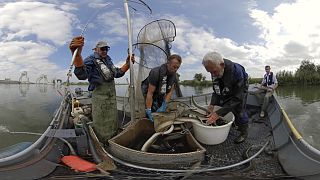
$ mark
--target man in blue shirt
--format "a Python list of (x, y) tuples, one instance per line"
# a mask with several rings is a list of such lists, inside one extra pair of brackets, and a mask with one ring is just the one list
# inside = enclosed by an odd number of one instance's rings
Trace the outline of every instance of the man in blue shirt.
[[(74, 72), (76, 76), (79, 80), (83, 80), (88, 79), (89, 83), (88, 91), (92, 91), (92, 110), (93, 126), (96, 133), (100, 141), (104, 143), (114, 135), (116, 134), (118, 127), (115, 84), (113, 79), (122, 77), (129, 68), (130, 63), (129, 60), (129, 55), (125, 64), (119, 68), (114, 66), (112, 59), (108, 55), (108, 51), (111, 49), (106, 41), (99, 41), (93, 49), (94, 53), (88, 57), (83, 61), (81, 54), (82, 49), (84, 44), (84, 37), (76, 37), (72, 39), (69, 47), (72, 53), (78, 48), (78, 52), (74, 61), (75, 68)], [(131, 61), (134, 62), (134, 57), (133, 55)]]
[[(208, 116), (207, 124), (213, 123), (220, 118), (218, 116), (222, 116), (231, 111), (232, 111), (235, 116), (235, 122), (238, 127), (240, 134), (234, 141), (236, 143), (241, 143), (246, 140), (248, 133), (247, 131), (248, 127), (248, 115), (246, 111), (246, 102), (248, 87), (248, 76), (243, 66), (239, 64), (223, 58), (219, 53), (215, 52), (208, 52), (204, 57), (202, 63), (207, 71), (211, 74), (213, 85), (213, 91), (210, 105), (208, 106), (208, 110), (210, 113)], [(213, 109), (215, 105), (222, 107), (221, 109), (215, 112)]]

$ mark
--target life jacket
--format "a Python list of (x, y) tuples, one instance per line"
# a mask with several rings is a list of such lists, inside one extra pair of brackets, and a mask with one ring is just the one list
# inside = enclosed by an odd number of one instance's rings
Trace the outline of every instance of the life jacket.
[[(158, 83), (156, 86), (156, 88), (153, 95), (153, 104), (156, 104), (154, 103), (161, 105), (165, 97), (166, 93), (170, 92), (171, 89), (173, 85), (176, 82), (175, 75), (176, 74), (170, 75), (167, 74), (166, 64), (162, 64), (162, 65), (152, 69), (149, 74), (149, 75), (141, 84), (141, 88), (143, 96), (146, 97), (147, 95), (148, 88), (150, 81), (149, 83), (149, 79), (151, 75), (151, 71), (156, 74), (156, 76)], [(154, 78), (156, 77), (151, 77)]]
[(273, 84), (274, 84), (273, 77), (273, 72), (270, 72), (269, 75), (265, 74), (264, 77), (264, 79), (266, 83), (263, 84), (263, 86), (269, 86)]
[(105, 81), (109, 82), (113, 80), (114, 80), (115, 74), (114, 76), (115, 72), (115, 66), (112, 64), (108, 64), (104, 61), (98, 58), (96, 58), (95, 57), (94, 62), (96, 65), (97, 70), (98, 70), (104, 79)]

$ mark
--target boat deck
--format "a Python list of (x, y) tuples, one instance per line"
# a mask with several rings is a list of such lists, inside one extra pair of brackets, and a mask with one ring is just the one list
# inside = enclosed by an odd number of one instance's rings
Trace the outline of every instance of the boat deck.
[[(273, 144), (274, 144), (271, 127), (268, 117), (262, 119), (258, 116), (259, 112), (259, 107), (250, 106), (248, 109), (250, 118), (249, 127), (249, 134), (247, 140), (243, 143), (235, 145), (233, 141), (239, 134), (235, 127), (232, 127), (226, 141), (217, 145), (201, 145), (207, 149), (205, 160), (203, 162), (193, 165), (193, 169), (199, 171), (191, 172), (160, 172), (143, 170), (129, 167), (116, 163), (118, 168), (108, 174), (102, 174), (98, 171), (91, 173), (81, 173), (75, 172), (64, 166), (59, 167), (49, 176), (46, 178), (53, 179), (61, 179), (65, 178), (69, 179), (80, 178), (94, 178), (117, 179), (178, 179), (182, 178), (191, 179), (206, 178), (231, 179), (282, 179), (286, 178), (291, 179), (295, 179), (292, 177), (287, 175), (283, 170), (277, 159), (276, 151), (273, 151)], [(269, 142), (259, 155), (248, 162), (238, 166), (233, 167), (233, 165), (243, 161), (257, 153), (268, 142)]]

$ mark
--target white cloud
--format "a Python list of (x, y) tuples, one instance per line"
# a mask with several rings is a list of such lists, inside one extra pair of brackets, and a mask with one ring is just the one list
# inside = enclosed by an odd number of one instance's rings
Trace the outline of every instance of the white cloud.
[(20, 72), (24, 71), (28, 71), (31, 77), (34, 79), (40, 74), (47, 73), (51, 73), (55, 72), (58, 68), (55, 64), (51, 62), (48, 58), (51, 55), (55, 48), (47, 44), (43, 44), (35, 43), (31, 41), (13, 41), (9, 42), (0, 42), (0, 57), (2, 57), (0, 60), (0, 69), (8, 73), (5, 73), (11, 77), (11, 78), (16, 79), (20, 76)]
[[(264, 65), (269, 64), (274, 72), (281, 70), (295, 70), (302, 60), (306, 58), (313, 59), (315, 63), (319, 63), (320, 49), (320, 24), (317, 20), (320, 14), (317, 8), (320, 4), (317, 0), (298, 0), (292, 3), (282, 3), (271, 12), (267, 12), (260, 10), (257, 4), (252, 1), (248, 13), (252, 19), (252, 25), (260, 29), (259, 41), (241, 44), (230, 38), (217, 36), (214, 27), (208, 27), (207, 23), (202, 26), (195, 26), (188, 14), (183, 15), (179, 14), (155, 14), (151, 17), (144, 14), (133, 14), (133, 38), (134, 42), (138, 32), (144, 25), (157, 17), (169, 19), (175, 23), (177, 30), (177, 36), (172, 44), (172, 52), (180, 54), (184, 60), (179, 72), (182, 80), (187, 79), (192, 79), (195, 73), (204, 73), (209, 79), (209, 75), (202, 66), (201, 62), (204, 55), (209, 51), (215, 50), (221, 53), (224, 57), (241, 64), (245, 67), (251, 77), (261, 77), (264, 72)], [(49, 3), (27, 1), (21, 2), (11, 2), (4, 4), (0, 4), (0, 34), (1, 44), (0, 61), (1, 79), (6, 73), (12, 75), (28, 69), (30, 75), (36, 76), (43, 73), (65, 77), (66, 70), (61, 68), (52, 58), (59, 48), (72, 38), (72, 30), (76, 30), (73, 25), (78, 25), (80, 21), (77, 17), (81, 18), (78, 11), (78, 7), (84, 8), (84, 5), (96, 9), (97, 11), (89, 10), (95, 13), (107, 3), (102, 0), (88, 1), (82, 1), (78, 4), (64, 3), (54, 0)], [(127, 45), (127, 30), (126, 19), (122, 8), (114, 7), (110, 8), (107, 6), (94, 17), (87, 27), (91, 29), (86, 34), (87, 45), (97, 41), (95, 38), (106, 36), (111, 45)], [(237, 32), (240, 37), (242, 32)], [(102, 31), (97, 34), (97, 30)]]
[(224, 57), (234, 61), (243, 65), (251, 77), (261, 77), (264, 72), (264, 65), (272, 65), (272, 69), (275, 73), (281, 70), (296, 70), (302, 60), (306, 59), (313, 59), (315, 63), (320, 63), (319, 59), (320, 53), (320, 37), (318, 33), (320, 29), (320, 24), (316, 17), (320, 17), (320, 13), (317, 9), (320, 3), (315, 0), (303, 1), (299, 0), (295, 3), (288, 4), (284, 3), (275, 8), (274, 12), (269, 13), (258, 9), (251, 9), (249, 12), (254, 21), (253, 25), (258, 27), (261, 31), (260, 38), (263, 42), (258, 44), (239, 44), (231, 39), (225, 38), (220, 38), (215, 36), (214, 30), (201, 27), (196, 27), (184, 17), (171, 16), (177, 27), (177, 37), (174, 43), (174, 49), (182, 54), (184, 63), (181, 67), (179, 71), (181, 75), (181, 79), (192, 79), (194, 74), (200, 72), (208, 76), (201, 64), (202, 58), (208, 51), (216, 50), (221, 53)]
[[(101, 34), (106, 35), (111, 43), (112, 44), (119, 43), (127, 43), (128, 39), (127, 22), (125, 15), (122, 11), (124, 10), (116, 9), (114, 10), (108, 11), (104, 13), (99, 14), (97, 17), (98, 21), (99, 20), (98, 24), (101, 24)], [(136, 14), (132, 20), (133, 40), (135, 40), (137, 35), (139, 31), (148, 21), (146, 17), (142, 15), (142, 17), (140, 14)]]
[(173, 51), (180, 53), (183, 59), (183, 63), (178, 72), (181, 74), (180, 78), (181, 80), (188, 79), (193, 79), (194, 73), (202, 73), (207, 76), (207, 80), (210, 78), (210, 74), (206, 72), (202, 64), (202, 59), (205, 54), (210, 51), (217, 51), (221, 53), (224, 57), (244, 65), (249, 65), (248, 60), (252, 53), (251, 53), (249, 48), (245, 46), (237, 44), (236, 42), (230, 39), (226, 38), (220, 38), (215, 36), (213, 29), (205, 29), (202, 27), (196, 27), (186, 18), (181, 16), (177, 16), (167, 15), (175, 24), (177, 28), (177, 36), (173, 44)]
[[(0, 26), (5, 32), (0, 39), (8, 41), (16, 39), (19, 39), (34, 35), (40, 40), (47, 40), (56, 44), (61, 45), (65, 43), (66, 39), (70, 39), (71, 35), (72, 21), (73, 16), (70, 14), (59, 9), (57, 5), (52, 4), (48, 4), (40, 2), (16, 2), (12, 3), (9, 3), (0, 8)], [(63, 8), (69, 7), (71, 6), (67, 4), (63, 4)]]
[(320, 2), (316, 0), (298, 0), (294, 3), (284, 3), (275, 8), (274, 13), (271, 14), (257, 9), (252, 9), (250, 15), (255, 21), (254, 25), (260, 28), (261, 32), (260, 38), (265, 42), (262, 46), (251, 46), (252, 50), (257, 51), (257, 59), (265, 63), (274, 66), (273, 70), (277, 71), (285, 69), (295, 69), (303, 59), (315, 59), (315, 63), (319, 63), (320, 50), (319, 46), (320, 42), (319, 32), (320, 28), (320, 22), (317, 20), (320, 15), (318, 8), (320, 6)]
[[(28, 71), (29, 78), (34, 82), (40, 74), (48, 74), (48, 77), (52, 78), (58, 76), (60, 69), (50, 57), (53, 53), (57, 51), (57, 47), (63, 45), (71, 38), (72, 28), (72, 23), (75, 17), (66, 11), (75, 10), (76, 8), (69, 3), (59, 3), (60, 5), (38, 2), (26, 2), (10, 2), (6, 4), (0, 5), (0, 26), (1, 30), (0, 37), (1, 41), (0, 46), (0, 60), (1, 78), (9, 77), (12, 79), (17, 80), (22, 71)], [(64, 73), (63, 77), (65, 77), (66, 70)]]

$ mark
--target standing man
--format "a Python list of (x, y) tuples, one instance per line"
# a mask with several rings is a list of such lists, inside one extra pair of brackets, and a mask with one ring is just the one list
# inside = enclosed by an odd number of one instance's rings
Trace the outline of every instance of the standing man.
[[(81, 54), (82, 49), (84, 44), (84, 37), (76, 37), (72, 39), (69, 47), (72, 53), (78, 48), (78, 52), (76, 55), (74, 62), (75, 68), (74, 72), (79, 80), (83, 80), (88, 79), (89, 83), (88, 91), (92, 91), (92, 109), (93, 127), (98, 137), (101, 142), (105, 143), (114, 135), (115, 135), (118, 129), (117, 109), (116, 102), (116, 94), (115, 87), (114, 78), (118, 78), (122, 77), (129, 68), (130, 63), (129, 60), (129, 55), (125, 64), (120, 68), (115, 67), (111, 58), (107, 55), (110, 48), (106, 41), (99, 41), (93, 49), (94, 53), (88, 57), (83, 61)], [(134, 57), (133, 55), (131, 61), (134, 62)]]
[[(213, 84), (213, 91), (210, 105), (208, 106), (208, 110), (210, 113), (208, 116), (207, 124), (214, 123), (219, 117), (219, 115), (222, 116), (228, 112), (232, 111), (235, 116), (235, 122), (238, 127), (240, 134), (234, 141), (236, 143), (241, 143), (246, 140), (248, 133), (248, 115), (246, 111), (246, 102), (248, 87), (248, 76), (245, 71), (244, 67), (239, 64), (223, 58), (219, 53), (215, 52), (209, 52), (204, 56), (202, 64), (203, 64), (207, 72), (211, 73), (212, 80)], [(215, 105), (221, 106), (222, 108), (216, 112), (213, 110)]]
[[(260, 102), (263, 98), (263, 101), (260, 114), (259, 116), (262, 118), (265, 117), (265, 113), (268, 106), (270, 97), (272, 96), (274, 92), (278, 85), (277, 78), (276, 80), (276, 75), (272, 74), (274, 73), (270, 71), (271, 69), (269, 65), (265, 66), (265, 68), (266, 73), (264, 75), (261, 83), (259, 87), (256, 87), (259, 89), (253, 93), (258, 97), (258, 98)], [(264, 95), (264, 98), (261, 96)]]
[(145, 98), (146, 114), (148, 119), (153, 123), (153, 117), (151, 112), (165, 112), (167, 104), (170, 100), (174, 90), (177, 81), (176, 77), (176, 73), (182, 62), (182, 58), (178, 55), (174, 54), (168, 57), (168, 62), (158, 67), (153, 68), (150, 72), (148, 77), (141, 83), (141, 87), (143, 95)]

